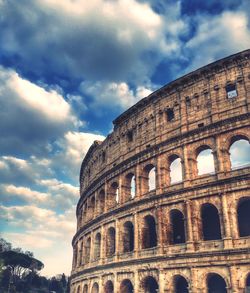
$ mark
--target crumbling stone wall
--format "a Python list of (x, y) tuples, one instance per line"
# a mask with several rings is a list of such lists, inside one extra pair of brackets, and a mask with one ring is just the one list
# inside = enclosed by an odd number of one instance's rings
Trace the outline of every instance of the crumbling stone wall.
[[(77, 206), (77, 232), (72, 241), (74, 254), (71, 281), (71, 293), (85, 292), (209, 292), (211, 286), (224, 286), (226, 292), (243, 293), (250, 284), (250, 230), (244, 223), (250, 212), (250, 165), (245, 165), (233, 170), (231, 165), (230, 146), (239, 139), (250, 140), (250, 49), (203, 67), (167, 85), (140, 101), (117, 118), (114, 122), (114, 131), (102, 142), (94, 142), (83, 161), (80, 176), (80, 199)], [(197, 159), (200, 152), (207, 149), (211, 150), (214, 161), (214, 173), (198, 175)], [(171, 165), (176, 159), (180, 159), (182, 170), (182, 181), (171, 183)], [(155, 189), (149, 189), (149, 171), (155, 169)], [(131, 185), (135, 179), (135, 188)]]

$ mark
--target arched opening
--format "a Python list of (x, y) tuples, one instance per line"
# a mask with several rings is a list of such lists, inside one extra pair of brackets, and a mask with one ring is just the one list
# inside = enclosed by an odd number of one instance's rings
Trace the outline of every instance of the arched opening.
[(99, 293), (99, 287), (98, 283), (94, 283), (92, 287), (91, 293)]
[(107, 256), (110, 257), (114, 255), (116, 250), (115, 243), (116, 233), (114, 228), (112, 227), (110, 227), (107, 232), (107, 236), (106, 251)]
[(141, 179), (142, 193), (144, 194), (151, 191), (156, 189), (156, 173), (154, 165), (150, 164), (143, 169), (143, 173), (141, 177)]
[(150, 215), (148, 215), (144, 217), (144, 221), (142, 231), (142, 247), (143, 249), (152, 248), (157, 246), (157, 238), (156, 225), (154, 217)]
[(110, 281), (107, 281), (104, 288), (104, 292), (107, 293), (113, 293), (114, 291), (114, 289), (113, 282), (109, 280)]
[(241, 237), (250, 236), (250, 198), (247, 198), (240, 200), (237, 211), (238, 222), (239, 236)]
[(99, 213), (103, 213), (104, 212), (105, 202), (105, 194), (104, 190), (101, 190), (98, 197), (98, 205)]
[(93, 195), (90, 200), (89, 207), (89, 214), (90, 218), (93, 218), (94, 217), (95, 207), (95, 198)]
[(109, 207), (113, 207), (118, 204), (120, 203), (120, 199), (119, 186), (117, 182), (112, 182), (111, 186), (110, 184), (109, 197), (109, 201), (108, 205)]
[(124, 223), (123, 230), (123, 252), (130, 252), (134, 250), (134, 225), (129, 221), (128, 221)]
[(159, 291), (159, 287), (157, 281), (151, 276), (149, 276), (145, 278), (143, 282), (143, 288), (145, 293), (158, 293)]
[(124, 200), (127, 201), (130, 199), (131, 199), (135, 198), (136, 192), (136, 188), (135, 175), (132, 173), (130, 173), (126, 175), (124, 185), (124, 196), (125, 196)]
[(246, 288), (245, 293), (250, 293), (250, 274), (248, 274), (246, 281), (246, 285), (245, 283)]
[(212, 151), (212, 149), (207, 146), (203, 146), (197, 150), (197, 163), (198, 175), (208, 174), (211, 173), (215, 173), (214, 159)]
[(182, 165), (181, 160), (177, 155), (174, 155), (169, 158), (170, 168), (170, 184), (172, 184), (177, 183), (182, 181), (183, 179)]
[(77, 291), (77, 293), (80, 293), (81, 288), (79, 287), (81, 286), (78, 286)]
[(79, 255), (78, 253), (79, 258), (78, 263), (80, 267), (83, 263), (83, 240), (82, 238), (80, 244)]
[(83, 288), (83, 293), (88, 293), (88, 285), (86, 283)]
[(229, 151), (230, 155), (231, 167), (231, 169), (243, 168), (241, 167), (249, 166), (250, 162), (250, 144), (247, 138), (242, 136), (238, 137), (234, 137), (231, 141), (231, 145)]
[(207, 280), (208, 293), (227, 293), (226, 284), (225, 280), (219, 275), (217, 274), (209, 274)]
[(203, 240), (214, 240), (221, 239), (221, 231), (219, 214), (217, 208), (213, 205), (208, 203), (203, 205), (202, 206), (201, 212), (202, 220), (202, 224)]
[(87, 219), (87, 210), (86, 201), (83, 206), (83, 210), (82, 223), (84, 223)]
[(100, 254), (101, 242), (101, 234), (99, 233), (97, 233), (95, 237), (94, 248), (94, 259), (97, 260), (100, 258)]
[(174, 281), (174, 291), (175, 289), (174, 293), (188, 293), (189, 291), (188, 286), (189, 288), (187, 280), (182, 276), (178, 275), (179, 276), (175, 276)]
[(120, 293), (133, 293), (134, 291), (133, 285), (132, 284), (130, 280), (128, 279), (126, 279), (122, 281), (120, 287)]
[(175, 209), (170, 212), (171, 225), (172, 229), (172, 243), (175, 244), (185, 243), (186, 240), (185, 235), (185, 228), (184, 217), (182, 213), (178, 210)]
[(90, 237), (86, 240), (85, 247), (85, 263), (89, 263), (90, 262), (90, 258), (91, 244), (91, 239)]

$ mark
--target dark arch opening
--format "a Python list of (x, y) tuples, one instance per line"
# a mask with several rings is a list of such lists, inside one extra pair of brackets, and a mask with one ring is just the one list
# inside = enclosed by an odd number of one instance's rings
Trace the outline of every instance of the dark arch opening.
[(77, 291), (77, 293), (80, 293), (80, 286), (78, 286)]
[(174, 244), (185, 243), (186, 240), (185, 235), (185, 228), (184, 217), (182, 213), (178, 210), (172, 210), (170, 213), (171, 222), (172, 230), (172, 243)]
[(112, 227), (111, 226), (108, 230), (107, 235), (107, 256), (109, 257), (114, 255), (115, 254), (116, 246), (115, 248), (115, 243), (116, 233), (114, 228)]
[(85, 247), (85, 263), (89, 263), (90, 259), (91, 243), (91, 238), (89, 237), (86, 242)]
[(174, 280), (174, 286), (175, 290), (174, 293), (187, 293), (189, 292), (188, 287), (188, 283), (186, 279), (182, 276), (176, 276)]
[(250, 293), (250, 274), (248, 274), (246, 281), (246, 293)]
[(212, 274), (208, 276), (207, 283), (208, 289), (208, 293), (227, 293), (226, 284), (225, 280), (219, 275), (217, 274)]
[(109, 280), (109, 281), (106, 282), (104, 290), (105, 293), (113, 293), (114, 291), (114, 289), (113, 282)]
[(105, 200), (105, 194), (104, 190), (101, 190), (99, 194), (98, 201), (99, 209), (99, 213), (103, 213), (104, 212)]
[(123, 241), (123, 251), (126, 252), (130, 252), (134, 250), (134, 226), (130, 221), (126, 221), (128, 222), (124, 223)]
[(96, 283), (95, 282), (92, 288), (91, 293), (99, 293), (99, 285)]
[(241, 201), (238, 206), (237, 213), (238, 220), (239, 236), (241, 237), (250, 236), (250, 198), (248, 198)]
[(95, 237), (94, 250), (94, 259), (97, 260), (100, 258), (100, 254), (101, 242), (101, 234), (99, 233), (97, 233)]
[(159, 289), (157, 281), (152, 277), (150, 276), (145, 278), (143, 283), (144, 291), (146, 293), (158, 293), (158, 289)]
[(150, 215), (144, 217), (144, 223), (142, 231), (142, 247), (143, 249), (156, 247), (157, 245), (157, 240), (156, 225), (154, 217)]
[(88, 285), (85, 284), (83, 289), (83, 293), (88, 293)]
[(124, 279), (126, 280), (123, 280), (120, 286), (120, 293), (133, 293), (134, 291), (133, 285), (132, 284), (130, 280), (128, 279)]
[(221, 239), (221, 233), (220, 220), (217, 208), (214, 205), (210, 204), (204, 204), (202, 207), (202, 223), (203, 239), (206, 240), (214, 240)]

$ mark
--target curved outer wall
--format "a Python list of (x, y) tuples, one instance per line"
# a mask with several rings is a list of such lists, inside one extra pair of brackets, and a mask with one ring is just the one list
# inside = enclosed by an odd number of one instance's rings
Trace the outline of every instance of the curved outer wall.
[[(250, 135), (249, 127), (250, 89), (250, 49), (215, 62), (193, 72), (167, 85), (143, 99), (125, 112), (114, 121), (114, 131), (102, 142), (97, 141), (92, 145), (83, 161), (80, 176), (80, 197), (77, 207), (77, 231), (72, 241), (74, 253), (71, 280), (71, 292), (133, 292), (125, 286), (129, 280), (135, 292), (146, 292), (147, 282), (157, 281), (158, 292), (174, 292), (181, 276), (185, 278), (190, 292), (208, 292), (209, 277), (218, 275), (224, 279), (228, 292), (244, 292), (250, 271), (249, 252), (250, 237), (239, 235), (238, 210), (239, 204), (245, 201), (249, 204), (250, 193), (249, 189), (250, 169), (249, 165), (235, 169), (231, 168), (229, 147), (235, 140), (244, 138), (249, 141)], [(204, 208), (213, 206), (219, 219), (220, 235), (206, 239), (203, 222)], [(205, 149), (212, 149), (215, 172), (203, 175), (198, 175), (197, 160), (198, 152)], [(180, 158), (182, 167), (182, 182), (171, 183), (170, 165), (175, 158)], [(148, 183), (149, 172), (155, 166), (156, 181), (154, 190), (149, 190)], [(154, 243), (147, 238), (147, 230), (151, 236), (155, 233)], [(130, 187), (135, 175), (135, 195)], [(227, 91), (231, 91), (232, 96), (228, 97)], [(182, 224), (184, 232), (179, 228)]]

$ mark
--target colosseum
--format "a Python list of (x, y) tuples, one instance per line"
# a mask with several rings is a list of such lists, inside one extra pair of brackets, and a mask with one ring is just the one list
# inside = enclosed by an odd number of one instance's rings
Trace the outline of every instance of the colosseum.
[[(120, 292), (125, 293), (135, 292), (216, 293), (232, 292), (237, 293), (250, 292), (250, 142), (250, 49), (210, 64), (169, 83), (138, 102), (113, 121), (114, 129), (103, 142), (95, 141), (87, 152), (82, 164), (80, 174), (80, 197), (77, 207), (77, 231), (73, 239), (73, 264), (70, 289), (72, 293)], [(244, 152), (246, 161), (239, 160)]]

